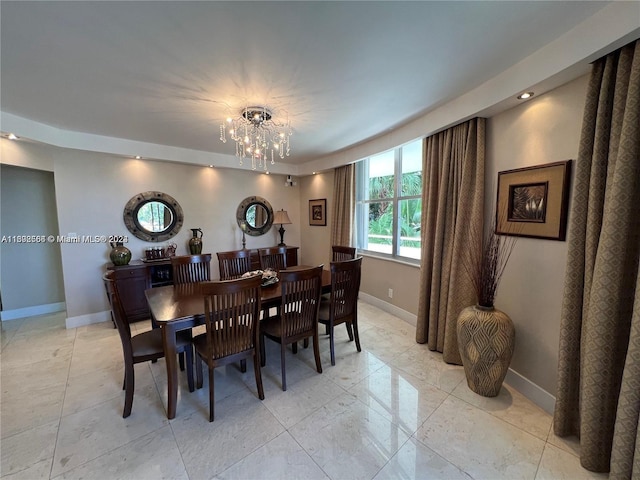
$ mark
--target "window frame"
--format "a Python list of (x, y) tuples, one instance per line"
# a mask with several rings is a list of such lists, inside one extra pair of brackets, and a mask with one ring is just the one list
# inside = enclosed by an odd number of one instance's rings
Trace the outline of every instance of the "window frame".
[[(402, 151), (405, 146), (415, 142), (423, 142), (421, 138), (413, 142), (409, 142), (391, 149), (372, 155), (361, 160), (356, 163), (356, 204), (354, 238), (356, 246), (362, 254), (418, 265), (422, 262), (420, 257), (418, 259), (400, 254), (401, 213), (400, 206), (401, 201), (422, 200), (422, 192), (424, 188), (424, 182), (422, 181), (419, 195), (402, 195)], [(368, 236), (369, 231), (368, 224), (368, 213), (370, 203), (390, 202), (393, 212), (391, 233), (392, 231), (391, 254), (363, 247), (365, 238), (369, 247)], [(384, 154), (393, 150), (393, 197), (369, 199), (370, 165), (370, 158)], [(424, 155), (424, 144), (421, 149)]]

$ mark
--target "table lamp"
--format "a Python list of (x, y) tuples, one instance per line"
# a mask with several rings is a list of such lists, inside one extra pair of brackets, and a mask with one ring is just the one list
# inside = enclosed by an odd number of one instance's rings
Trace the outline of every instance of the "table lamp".
[(275, 212), (274, 221), (275, 224), (280, 224), (280, 228), (278, 230), (280, 234), (280, 238), (281, 240), (278, 246), (285, 246), (283, 238), (285, 231), (282, 224), (290, 224), (292, 223), (289, 218), (287, 212), (282, 209), (282, 210)]

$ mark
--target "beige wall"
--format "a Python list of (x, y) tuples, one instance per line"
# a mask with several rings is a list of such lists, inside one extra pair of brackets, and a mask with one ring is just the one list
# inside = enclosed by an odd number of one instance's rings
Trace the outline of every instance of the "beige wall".
[[(331, 227), (333, 203), (333, 192), (334, 170), (325, 172), (297, 179), (300, 197), (299, 203), (301, 215), (301, 248), (304, 252), (302, 259), (302, 264), (313, 265), (325, 264), (328, 268), (331, 258)], [(309, 226), (309, 200), (322, 199), (327, 199), (327, 226)]]
[[(3, 319), (16, 318), (30, 314), (45, 313), (29, 308), (57, 304), (56, 309), (64, 310), (64, 294), (62, 282), (61, 254), (59, 245), (45, 241), (15, 243), (11, 241), (3, 241), (0, 245), (0, 286), (2, 297)], [(0, 184), (2, 213), (0, 217), (0, 235), (11, 238), (15, 236), (35, 236), (40, 237), (52, 231), (57, 231), (58, 222), (55, 203), (54, 177), (52, 172), (4, 165), (0, 165)]]
[[(241, 234), (235, 219), (237, 205), (247, 196), (258, 195), (267, 199), (275, 210), (283, 208), (287, 210), (292, 222), (286, 229), (285, 242), (290, 245), (300, 245), (300, 218), (298, 190), (284, 186), (284, 177), (280, 175), (265, 175), (245, 170), (221, 169), (152, 161), (121, 158), (104, 154), (37, 146), (21, 143), (1, 159), (3, 163), (12, 164), (14, 159), (22, 165), (42, 166), (41, 155), (51, 156), (54, 171), (59, 231), (52, 234), (103, 235), (129, 235), (127, 247), (131, 249), (134, 258), (141, 258), (145, 248), (151, 244), (130, 236), (123, 222), (123, 209), (128, 200), (138, 193), (154, 189), (174, 196), (184, 210), (184, 227), (173, 240), (178, 244), (177, 254), (186, 254), (190, 228), (201, 228), (204, 233), (204, 253), (241, 248)], [(96, 320), (91, 315), (107, 312), (107, 305), (101, 277), (109, 257), (109, 244), (61, 244), (67, 316), (80, 322)], [(275, 226), (271, 231), (261, 237), (247, 237), (247, 249), (278, 244), (279, 239)], [(218, 268), (215, 259), (212, 265), (212, 275), (217, 278)]]
[[(507, 312), (514, 322), (516, 331), (516, 345), (511, 368), (555, 396), (560, 317), (568, 242), (538, 239), (519, 238), (498, 290), (496, 300), (496, 307)], [(487, 141), (487, 191), (485, 203), (488, 214), (493, 214), (494, 210), (497, 175), (499, 171), (577, 158), (582, 117), (588, 77), (584, 76), (557, 89), (489, 119)], [(576, 173), (574, 161), (572, 178)]]
[[(301, 264), (329, 264), (333, 187), (333, 171), (296, 179), (297, 186), (285, 187), (282, 175), (264, 175), (242, 170), (214, 169), (161, 162), (131, 160), (100, 154), (23, 144), (2, 149), (2, 162), (53, 170), (55, 174), (60, 233), (86, 235), (127, 234), (122, 219), (122, 208), (134, 194), (148, 190), (159, 190), (174, 196), (183, 206), (186, 224), (176, 239), (179, 246), (178, 253), (185, 253), (190, 228), (198, 227), (204, 230), (204, 250), (212, 252), (240, 247), (240, 235), (234, 221), (236, 207), (245, 196), (261, 195), (271, 202), (274, 209), (285, 208), (293, 224), (286, 226), (285, 243), (300, 246)], [(496, 305), (512, 317), (516, 326), (517, 340), (512, 369), (553, 395), (555, 388), (559, 324), (566, 256), (566, 242), (523, 238), (519, 240), (498, 291)], [(576, 158), (587, 77), (582, 78), (489, 119), (487, 142), (487, 209), (492, 212), (497, 171)], [(103, 245), (62, 245), (67, 308), (69, 316), (81, 316), (103, 311), (107, 308), (100, 277), (110, 249)], [(363, 265), (362, 292), (415, 316), (417, 312), (419, 269), (414, 266), (366, 256)], [(308, 200), (327, 198), (327, 227), (308, 226)], [(263, 237), (248, 237), (247, 247), (267, 246), (279, 242), (276, 228)], [(148, 244), (132, 237), (129, 246), (137, 258)], [(389, 287), (394, 291), (393, 299), (388, 297)]]

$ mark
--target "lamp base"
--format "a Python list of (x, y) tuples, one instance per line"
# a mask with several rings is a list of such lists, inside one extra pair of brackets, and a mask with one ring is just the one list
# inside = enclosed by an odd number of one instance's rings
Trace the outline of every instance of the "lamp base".
[(283, 235), (284, 237), (285, 230), (281, 223), (279, 230), (278, 230), (280, 234), (280, 244), (279, 242), (278, 246), (286, 246), (286, 245), (283, 240)]

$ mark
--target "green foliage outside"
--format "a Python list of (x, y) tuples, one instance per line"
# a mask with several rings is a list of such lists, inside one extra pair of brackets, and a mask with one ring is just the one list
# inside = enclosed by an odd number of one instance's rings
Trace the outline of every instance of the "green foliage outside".
[[(393, 228), (393, 203), (383, 200), (393, 197), (394, 187), (394, 175), (378, 177), (369, 178), (369, 199), (382, 199), (381, 202), (369, 203), (369, 243), (391, 245)], [(399, 204), (400, 212), (400, 237), (417, 237), (418, 241), (402, 240), (403, 246), (412, 247), (420, 247), (421, 199), (400, 200)], [(413, 172), (402, 175), (402, 196), (420, 195), (422, 186), (421, 172)], [(375, 235), (380, 235), (388, 238), (380, 238)]]

